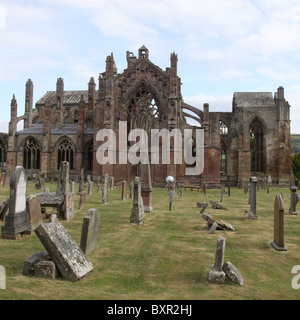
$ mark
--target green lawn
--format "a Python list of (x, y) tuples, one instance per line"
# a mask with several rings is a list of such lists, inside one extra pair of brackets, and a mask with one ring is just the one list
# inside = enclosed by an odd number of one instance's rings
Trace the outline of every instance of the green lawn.
[[(163, 299), (174, 300), (239, 299), (243, 300), (266, 299), (300, 299), (300, 291), (292, 288), (291, 283), (294, 276), (291, 272), (293, 266), (300, 265), (300, 216), (285, 215), (285, 245), (288, 251), (284, 252), (277, 252), (269, 245), (273, 239), (273, 207), (276, 194), (283, 192), (286, 212), (289, 208), (289, 189), (271, 189), (269, 194), (261, 189), (257, 195), (257, 208), (258, 220), (248, 220), (244, 214), (245, 210), (249, 210), (248, 195), (244, 195), (240, 189), (232, 188), (230, 198), (225, 195), (222, 204), (227, 207), (228, 211), (212, 209), (210, 204), (206, 211), (232, 224), (236, 231), (217, 231), (213, 234), (208, 234), (207, 224), (201, 217), (200, 210), (196, 206), (197, 201), (207, 202), (220, 200), (220, 190), (208, 190), (206, 196), (196, 191), (184, 191), (181, 199), (173, 197), (172, 212), (169, 211), (167, 189), (153, 189), (153, 202), (154, 212), (146, 214), (144, 223), (140, 226), (130, 225), (129, 220), (133, 200), (121, 201), (121, 187), (109, 192), (109, 204), (102, 206), (101, 197), (95, 186), (92, 195), (88, 196), (84, 210), (78, 210), (79, 196), (75, 197), (75, 218), (71, 221), (60, 221), (79, 245), (83, 218), (89, 208), (99, 209), (101, 216), (98, 245), (96, 250), (88, 257), (94, 267), (91, 273), (75, 283), (63, 279), (49, 280), (21, 275), (24, 262), (31, 255), (44, 249), (36, 235), (24, 235), (19, 241), (0, 239), (0, 265), (5, 267), (7, 279), (6, 290), (0, 290), (0, 300), (9, 299), (53, 299), (144, 300)], [(226, 237), (225, 261), (231, 261), (244, 277), (244, 287), (229, 282), (223, 285), (207, 283), (207, 274), (214, 260), (218, 236)], [(0, 201), (7, 200), (9, 192), (8, 188), (0, 187)], [(28, 194), (36, 192), (33, 182), (29, 182)], [(56, 184), (46, 184), (50, 191), (55, 191)], [(0, 226), (5, 224), (0, 220)]]

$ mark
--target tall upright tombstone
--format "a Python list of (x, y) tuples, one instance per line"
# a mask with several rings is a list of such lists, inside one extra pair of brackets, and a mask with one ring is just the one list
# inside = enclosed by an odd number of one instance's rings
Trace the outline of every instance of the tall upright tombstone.
[(123, 180), (122, 183), (122, 192), (121, 199), (122, 201), (126, 201), (127, 197), (126, 190), (127, 185), (127, 181), (125, 180)]
[(57, 187), (56, 194), (58, 196), (64, 196), (65, 194), (70, 192), (69, 170), (69, 162), (65, 161), (62, 161), (60, 165), (60, 169), (58, 177)]
[(85, 187), (84, 180), (84, 168), (82, 168), (80, 174), (79, 188), (78, 193), (79, 194), (84, 191)]
[(271, 243), (273, 247), (276, 251), (287, 251), (287, 250), (284, 244), (284, 206), (282, 197), (279, 193), (275, 198), (274, 207), (274, 241)]
[(21, 233), (31, 229), (31, 224), (29, 220), (29, 214), (26, 210), (26, 199), (27, 183), (27, 179), (25, 169), (21, 166), (17, 166), (14, 170), (11, 176), (10, 181), (10, 189), (9, 208), (9, 212), (5, 219), (5, 225), (1, 229), (1, 237), (11, 239), (18, 239)]
[(139, 164), (141, 185), (141, 194), (143, 199), (144, 209), (145, 212), (151, 212), (153, 211), (152, 202), (152, 189), (151, 172), (150, 165), (148, 161), (148, 164)]
[(104, 204), (108, 204), (108, 189), (109, 179), (109, 175), (107, 174), (105, 174), (103, 179), (102, 182), (102, 203)]
[(141, 184), (140, 177), (135, 177), (134, 182), (134, 187), (133, 202), (133, 206), (131, 211), (130, 222), (138, 225), (142, 224), (144, 219), (144, 210), (143, 199), (141, 195)]
[(297, 215), (296, 206), (298, 201), (298, 197), (296, 193), (297, 189), (296, 186), (292, 186), (290, 187), (291, 195), (291, 199), (290, 203), (289, 214), (293, 215)]
[(257, 201), (256, 200), (257, 180), (257, 177), (251, 177), (250, 182), (250, 208), (249, 219), (257, 219), (256, 204)]

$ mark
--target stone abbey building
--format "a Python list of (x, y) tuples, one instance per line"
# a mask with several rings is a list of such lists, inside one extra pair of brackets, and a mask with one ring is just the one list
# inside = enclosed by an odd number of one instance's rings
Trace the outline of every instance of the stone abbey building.
[[(86, 90), (68, 91), (62, 78), (57, 79), (56, 91), (48, 91), (33, 105), (33, 82), (29, 79), (26, 84), (25, 105), (25, 113), (22, 117), (17, 117), (17, 100), (12, 98), (7, 151), (7, 171), (11, 173), (16, 165), (21, 165), (28, 171), (35, 173), (40, 172), (50, 178), (57, 173), (61, 161), (68, 161), (70, 165), (70, 178), (79, 177), (81, 168), (95, 180), (107, 173), (114, 176), (116, 182), (123, 180), (131, 181), (139, 172), (139, 166), (130, 164), (110, 164), (100, 165), (96, 159), (96, 151), (103, 142), (97, 141), (96, 136), (99, 130), (105, 128), (114, 130), (118, 141), (119, 121), (126, 121), (128, 130), (141, 127), (147, 130), (153, 128), (170, 130), (177, 128), (181, 130), (201, 128), (204, 132), (204, 169), (201, 175), (189, 176), (185, 175), (186, 164), (172, 164), (172, 140), (171, 144), (171, 164), (150, 164), (152, 185), (164, 185), (168, 175), (174, 176), (176, 181), (186, 185), (199, 185), (203, 182), (216, 185), (221, 183), (235, 185), (242, 181), (249, 181), (250, 176), (255, 175), (259, 180), (271, 175), (273, 183), (289, 186), (291, 175), (290, 118), (290, 104), (285, 100), (283, 87), (279, 87), (274, 95), (270, 92), (234, 92), (231, 112), (210, 112), (208, 103), (199, 108), (185, 103), (181, 93), (181, 80), (177, 73), (177, 56), (174, 52), (170, 56), (170, 66), (163, 70), (150, 61), (148, 49), (144, 46), (138, 50), (138, 57), (127, 51), (127, 67), (122, 73), (118, 73), (112, 54), (107, 57), (105, 71), (99, 75), (98, 86), (91, 77)], [(24, 119), (24, 130), (17, 131), (17, 123)], [(187, 118), (193, 119), (195, 125), (188, 124)], [(196, 140), (190, 140), (193, 145)], [(117, 141), (117, 155), (119, 150)]]

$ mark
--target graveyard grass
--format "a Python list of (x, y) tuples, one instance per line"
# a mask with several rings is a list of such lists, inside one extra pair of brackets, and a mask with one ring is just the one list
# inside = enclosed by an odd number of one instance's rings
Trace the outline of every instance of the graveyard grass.
[[(289, 188), (283, 189), (271, 188), (269, 194), (261, 189), (257, 194), (257, 210), (258, 220), (248, 220), (244, 214), (245, 210), (249, 211), (248, 198), (239, 188), (231, 188), (231, 197), (224, 196), (222, 204), (227, 207), (228, 211), (212, 209), (210, 204), (205, 211), (234, 225), (236, 232), (216, 230), (214, 234), (208, 234), (207, 222), (201, 218), (200, 209), (196, 205), (197, 201), (208, 202), (212, 200), (220, 202), (220, 190), (208, 190), (206, 196), (201, 192), (186, 190), (180, 200), (176, 194), (173, 198), (172, 212), (169, 211), (167, 189), (163, 188), (155, 188), (153, 192), (153, 213), (145, 213), (145, 220), (141, 226), (131, 225), (129, 221), (132, 205), (132, 200), (121, 201), (121, 186), (109, 192), (109, 203), (104, 206), (101, 202), (101, 194), (94, 185), (92, 194), (87, 197), (84, 209), (78, 210), (79, 196), (76, 195), (74, 204), (75, 216), (74, 220), (61, 222), (79, 246), (83, 218), (89, 208), (97, 208), (101, 215), (98, 242), (96, 250), (88, 256), (94, 267), (92, 272), (77, 282), (71, 282), (64, 279), (49, 280), (22, 275), (23, 262), (31, 255), (44, 249), (36, 235), (23, 235), (19, 241), (0, 239), (0, 265), (4, 266), (6, 271), (6, 290), (0, 290), (0, 300), (11, 299), (44, 299), (59, 300), (63, 299), (132, 300), (208, 300), (263, 300), (300, 299), (300, 290), (293, 289), (291, 283), (294, 276), (291, 272), (293, 266), (300, 265), (300, 211), (298, 216), (285, 215), (285, 245), (288, 251), (279, 253), (272, 248), (274, 216), (273, 212), (275, 196), (282, 191), (284, 198), (285, 213), (289, 208)], [(234, 264), (244, 278), (244, 287), (228, 282), (222, 285), (208, 283), (207, 274), (214, 261), (218, 236), (226, 237), (225, 260)], [(7, 200), (10, 189), (1, 187), (0, 202)], [(40, 191), (35, 190), (33, 182), (28, 182), (27, 195)], [(45, 185), (52, 191), (56, 191), (56, 183)], [(51, 212), (52, 208), (47, 208), (47, 212)], [(5, 223), (0, 220), (0, 227)]]

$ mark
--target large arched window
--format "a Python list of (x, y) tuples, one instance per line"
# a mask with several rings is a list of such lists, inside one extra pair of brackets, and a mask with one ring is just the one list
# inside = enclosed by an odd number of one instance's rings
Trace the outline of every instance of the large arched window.
[(40, 157), (41, 151), (40, 146), (37, 141), (33, 138), (28, 138), (25, 142), (23, 152), (23, 167), (26, 169), (40, 169)]
[(57, 169), (61, 168), (60, 167), (60, 163), (63, 161), (65, 161), (69, 162), (70, 171), (71, 170), (73, 170), (74, 164), (73, 166), (74, 160), (74, 152), (73, 147), (69, 140), (68, 139), (64, 139), (59, 145), (58, 148)]
[(250, 137), (251, 159), (251, 171), (254, 172), (264, 172), (264, 134), (263, 127), (260, 122), (256, 120), (251, 124), (250, 129)]

